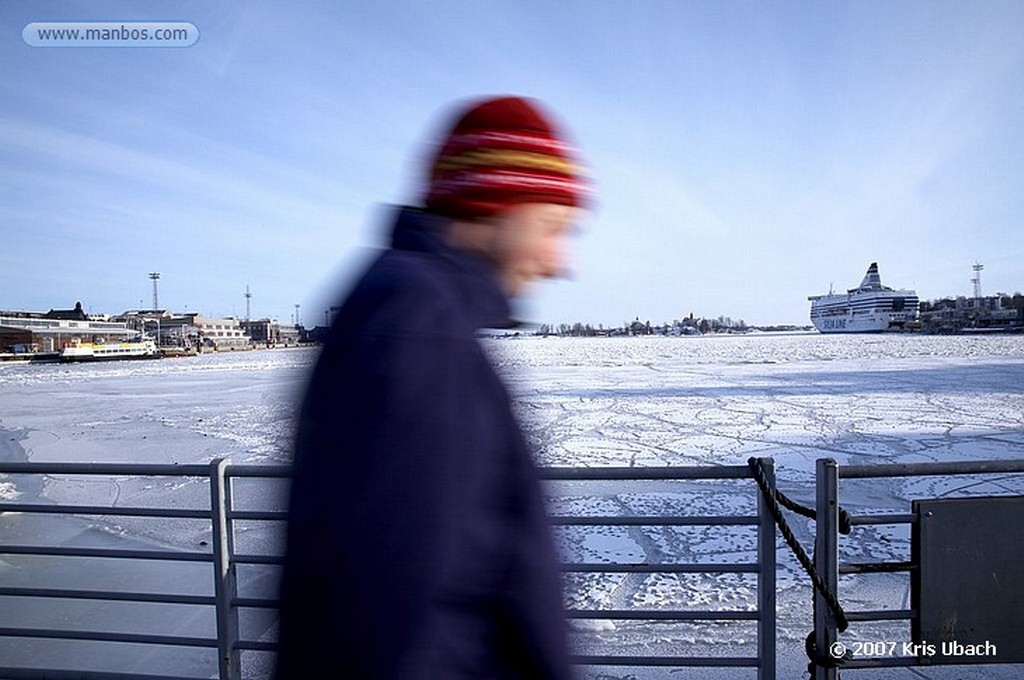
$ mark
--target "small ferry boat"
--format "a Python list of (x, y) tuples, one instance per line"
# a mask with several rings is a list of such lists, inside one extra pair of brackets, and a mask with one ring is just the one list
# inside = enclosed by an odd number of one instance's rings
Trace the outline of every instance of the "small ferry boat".
[(63, 348), (60, 354), (60, 361), (65, 362), (115, 360), (130, 359), (151, 359), (160, 358), (161, 354), (153, 339), (143, 336), (123, 341), (99, 342), (80, 342)]
[(917, 320), (919, 301), (915, 291), (904, 289), (898, 290), (882, 285), (877, 263), (871, 263), (864, 278), (859, 287), (850, 289), (844, 294), (829, 293), (824, 295), (815, 295), (807, 297), (811, 304), (810, 318), (815, 327), (822, 333), (864, 333), (903, 329), (908, 324)]

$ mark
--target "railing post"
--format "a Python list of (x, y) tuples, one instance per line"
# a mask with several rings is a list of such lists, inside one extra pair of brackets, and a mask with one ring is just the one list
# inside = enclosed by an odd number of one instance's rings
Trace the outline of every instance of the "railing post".
[(231, 560), (234, 552), (233, 533), (229, 518), (231, 499), (226, 472), (229, 459), (214, 459), (210, 465), (211, 510), (212, 524), (212, 540), (215, 571), (215, 591), (219, 676), (220, 680), (241, 680), (240, 655), (237, 645), (239, 634), (238, 610), (234, 605), (237, 595), (237, 583), (236, 572)]
[[(758, 680), (774, 680), (776, 675), (776, 530), (768, 500), (763, 493), (758, 493), (758, 559), (759, 567), (758, 590)], [(775, 486), (774, 460), (770, 458), (761, 458), (761, 464), (770, 489), (774, 492)]]
[[(838, 466), (834, 459), (818, 459), (816, 467), (816, 520), (815, 567), (827, 588), (834, 593), (838, 592)], [(815, 646), (820, 657), (833, 658), (832, 646), (838, 639), (836, 618), (822, 594), (814, 588)], [(837, 680), (838, 674), (836, 667), (815, 665), (814, 680)]]

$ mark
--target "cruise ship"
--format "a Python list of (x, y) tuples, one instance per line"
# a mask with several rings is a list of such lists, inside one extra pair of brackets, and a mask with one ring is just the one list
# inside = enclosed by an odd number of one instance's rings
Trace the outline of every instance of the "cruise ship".
[(810, 317), (814, 326), (822, 333), (864, 333), (903, 329), (907, 324), (916, 320), (918, 315), (918, 297), (915, 291), (903, 289), (898, 290), (882, 285), (877, 263), (871, 263), (864, 278), (859, 287), (850, 289), (844, 294), (836, 294), (831, 291), (827, 294), (808, 296), (811, 303)]

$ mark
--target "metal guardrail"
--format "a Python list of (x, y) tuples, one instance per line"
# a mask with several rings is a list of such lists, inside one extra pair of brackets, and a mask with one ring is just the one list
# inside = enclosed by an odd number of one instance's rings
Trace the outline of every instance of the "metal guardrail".
[[(113, 476), (195, 478), (208, 480), (211, 500), (206, 508), (171, 508), (41, 504), (12, 501), (0, 503), (0, 512), (57, 515), (185, 519), (210, 521), (209, 551), (158, 549), (106, 548), (0, 544), (0, 555), (149, 561), (156, 563), (202, 563), (212, 565), (213, 591), (211, 595), (191, 595), (114, 590), (0, 586), (1, 597), (157, 604), (212, 608), (216, 629), (215, 637), (146, 634), (75, 629), (7, 627), (0, 628), (0, 638), (5, 637), (215, 649), (217, 654), (218, 677), (224, 680), (236, 680), (241, 677), (240, 651), (247, 650), (273, 651), (273, 645), (239, 636), (239, 609), (277, 607), (273, 600), (239, 598), (236, 565), (281, 563), (278, 556), (236, 554), (232, 524), (236, 520), (285, 520), (284, 512), (234, 511), (230, 479), (242, 477), (290, 477), (290, 468), (283, 466), (233, 466), (223, 458), (204, 465), (84, 464), (52, 463), (0, 463), (0, 474), (26, 475)], [(73, 671), (33, 668), (0, 668), (0, 678), (120, 678), (124, 680), (146, 680), (155, 676), (124, 673)]]
[[(840, 479), (863, 479), (1015, 473), (1024, 473), (1024, 460), (842, 466), (832, 459), (819, 459), (816, 470), (817, 517), (816, 524), (816, 569), (832, 592), (839, 595), (839, 575), (911, 572), (920, 566), (910, 561), (861, 563), (842, 563), (839, 557), (839, 537)], [(813, 678), (817, 680), (837, 680), (840, 669), (905, 667), (923, 665), (916, 656), (892, 656), (842, 660), (832, 658), (832, 663), (815, 663)], [(820, 592), (815, 592), (815, 646), (823, 661), (839, 641), (840, 630), (837, 619)], [(896, 621), (913, 621), (919, 615), (915, 609), (882, 609), (845, 612), (849, 623)], [(895, 525), (914, 525), (919, 519), (913, 512), (850, 515), (850, 526)]]
[[(235, 521), (280, 522), (285, 519), (284, 511), (236, 510), (231, 480), (241, 478), (288, 478), (290, 467), (231, 465), (223, 458), (203, 465), (61, 464), (55, 463), (0, 463), (0, 474), (165, 477), (208, 479), (210, 506), (194, 509), (0, 502), (0, 512), (31, 513), (52, 515), (145, 517), (210, 521), (210, 551), (117, 549), (0, 544), (0, 555), (30, 555), (57, 559), (78, 558), (202, 563), (212, 566), (214, 584), (212, 596), (123, 591), (0, 586), (0, 597), (162, 604), (212, 608), (217, 627), (215, 637), (160, 635), (42, 627), (0, 628), (0, 637), (216, 649), (219, 679), (236, 680), (242, 677), (241, 652), (274, 652), (275, 642), (244, 637), (240, 634), (239, 611), (247, 609), (275, 609), (278, 603), (270, 597), (240, 597), (237, 567), (244, 565), (280, 565), (280, 554), (251, 554), (235, 552)], [(776, 564), (775, 527), (764, 498), (752, 483), (750, 492), (758, 497), (756, 516), (654, 516), (554, 517), (555, 525), (644, 527), (665, 526), (753, 526), (757, 528), (757, 562), (733, 564), (576, 563), (563, 565), (566, 572), (591, 573), (738, 573), (758, 575), (757, 610), (570, 610), (570, 619), (673, 621), (757, 621), (757, 657), (659, 656), (577, 656), (574, 662), (586, 665), (634, 666), (756, 667), (758, 680), (774, 680), (776, 660)], [(627, 468), (543, 468), (541, 477), (551, 482), (623, 482), (752, 479), (748, 466), (719, 467)], [(51, 678), (150, 680), (156, 676), (124, 673), (68, 671), (34, 668), (0, 668), (0, 677), (24, 679)], [(765, 471), (774, 485), (772, 460), (764, 459)]]
[[(753, 657), (695, 656), (626, 656), (592, 655), (574, 657), (574, 663), (590, 666), (657, 667), (756, 667), (758, 680), (775, 679), (776, 652), (776, 537), (774, 521), (766, 501), (753, 482), (749, 492), (757, 498), (757, 514), (749, 516), (725, 515), (717, 516), (701, 515), (552, 517), (555, 526), (645, 527), (716, 526), (753, 526), (757, 528), (757, 561), (748, 563), (687, 563), (649, 564), (567, 563), (562, 566), (567, 573), (589, 573), (756, 574), (758, 585), (756, 611), (719, 610), (641, 609), (610, 610), (604, 609), (569, 609), (569, 619), (632, 620), (684, 622), (703, 621), (757, 621), (757, 655)], [(621, 482), (748, 479), (754, 481), (749, 466), (703, 466), (699, 467), (627, 468), (545, 468), (541, 470), (542, 479), (554, 482)], [(774, 487), (774, 468), (772, 459), (761, 459), (770, 484)]]

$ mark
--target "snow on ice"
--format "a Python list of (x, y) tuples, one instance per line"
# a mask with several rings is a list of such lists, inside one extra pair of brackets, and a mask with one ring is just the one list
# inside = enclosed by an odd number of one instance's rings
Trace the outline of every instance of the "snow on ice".
[[(1024, 453), (1024, 337), (764, 335), (722, 337), (579, 339), (541, 338), (492, 339), (483, 341), (507, 381), (540, 464), (559, 466), (631, 466), (743, 465), (751, 455), (775, 458), (779, 487), (795, 499), (812, 504), (814, 461), (828, 456), (843, 464), (1020, 458)], [(296, 405), (315, 350), (289, 350), (206, 355), (189, 359), (90, 365), (0, 365), (0, 460), (195, 463), (222, 457), (249, 464), (287, 462)], [(752, 527), (561, 527), (555, 536), (565, 559), (572, 562), (751, 562), (756, 560), (756, 534)], [(566, 576), (566, 599), (571, 608), (720, 609), (748, 611), (756, 608), (756, 577), (748, 574), (586, 574)], [(750, 482), (696, 481), (677, 483), (598, 485), (586, 488), (557, 483), (550, 488), (554, 515), (754, 514), (757, 502)], [(596, 620), (574, 622), (573, 641), (583, 651), (738, 656), (753, 654), (757, 628), (751, 621), (671, 623)], [(94, 482), (50, 476), (41, 485), (0, 478), (0, 498), (68, 503), (188, 506), (207, 493), (203, 485), (156, 479), (124, 478)], [(906, 511), (912, 498), (1024, 492), (1024, 480), (1019, 476), (984, 479), (942, 478), (843, 481), (841, 503), (853, 512)], [(778, 586), (780, 677), (793, 677), (803, 668), (802, 645), (810, 626), (810, 595), (806, 577), (780, 541)], [(125, 539), (192, 548), (203, 539), (206, 527), (185, 522), (89, 518), (93, 525)], [(909, 531), (904, 526), (862, 527), (841, 542), (844, 560), (900, 560), (909, 558)], [(851, 608), (906, 607), (910, 587), (905, 575), (843, 576), (840, 592)], [(616, 675), (613, 671), (590, 671), (591, 678), (734, 677), (707, 669), (697, 672), (639, 671)], [(909, 640), (905, 623), (850, 629), (864, 639)], [(1011, 678), (995, 666), (979, 669), (928, 669), (928, 677)], [(254, 529), (238, 540), (269, 544), (281, 541), (279, 532)], [(813, 523), (792, 516), (799, 539), (811, 547)], [(860, 678), (912, 677), (906, 670), (856, 671)], [(283, 503), (280, 489), (268, 503)]]

